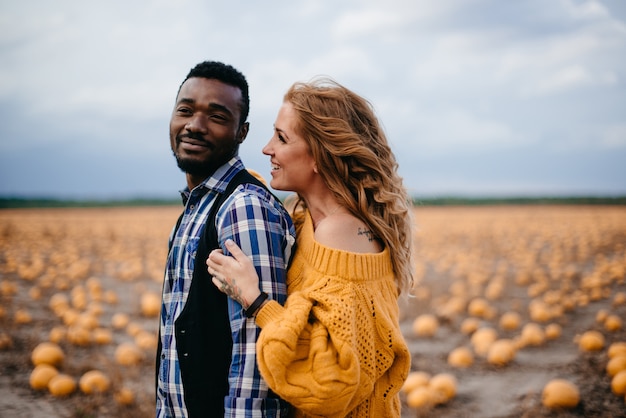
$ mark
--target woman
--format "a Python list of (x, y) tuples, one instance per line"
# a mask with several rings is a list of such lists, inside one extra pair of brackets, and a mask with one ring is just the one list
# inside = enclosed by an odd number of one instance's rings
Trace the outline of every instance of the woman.
[(292, 213), (297, 233), (296, 251), (288, 271), (288, 298), (284, 307), (259, 290), (257, 274), (250, 261), (233, 242), (226, 243), (231, 258), (218, 251), (211, 253), (207, 262), (214, 284), (239, 303), (262, 330), (257, 345), (259, 370), (271, 389), (294, 406), (296, 416), (353, 417), (400, 417), (399, 391), (410, 369), (410, 354), (399, 327), (398, 297), (412, 285), (410, 206), (407, 193), (397, 172), (397, 163), (381, 127), (368, 101), (330, 79), (319, 79), (309, 83), (296, 83), (288, 90), (276, 119), (273, 136), (263, 150), (271, 162), (271, 187), (277, 190), (294, 191), (298, 197)]

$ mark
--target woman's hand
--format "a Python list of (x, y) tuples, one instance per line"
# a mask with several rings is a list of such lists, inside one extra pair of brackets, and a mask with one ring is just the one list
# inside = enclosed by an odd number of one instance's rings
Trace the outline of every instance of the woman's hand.
[(259, 280), (256, 271), (252, 262), (233, 241), (229, 239), (224, 243), (232, 255), (232, 257), (223, 254), (222, 250), (213, 250), (209, 255), (207, 262), (208, 270), (209, 274), (213, 276), (212, 281), (218, 289), (242, 305), (246, 310), (250, 305), (261, 293), (259, 289)]

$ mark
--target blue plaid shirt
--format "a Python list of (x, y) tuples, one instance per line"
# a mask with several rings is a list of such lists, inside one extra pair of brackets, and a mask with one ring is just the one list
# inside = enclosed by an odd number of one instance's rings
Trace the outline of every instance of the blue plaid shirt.
[[(234, 175), (244, 167), (239, 157), (235, 157), (192, 191), (186, 189), (182, 192), (185, 205), (183, 217), (178, 230), (172, 232), (164, 282), (160, 327), (162, 348), (157, 391), (157, 418), (187, 417), (175, 338), (174, 323), (184, 307), (192, 279), (195, 253), (206, 218), (219, 192), (223, 192)], [(280, 203), (264, 189), (251, 184), (238, 187), (217, 212), (216, 222), (219, 246), (228, 254), (223, 243), (229, 238), (234, 240), (253, 261), (260, 279), (260, 288), (283, 305), (286, 299), (286, 272), (295, 238), (295, 231), (290, 218)], [(280, 407), (277, 400), (266, 399), (269, 388), (258, 372), (255, 344), (260, 330), (253, 320), (247, 320), (240, 304), (229, 298), (228, 306), (233, 343), (231, 364), (229, 374), (229, 393), (225, 401), (225, 417), (280, 417)]]

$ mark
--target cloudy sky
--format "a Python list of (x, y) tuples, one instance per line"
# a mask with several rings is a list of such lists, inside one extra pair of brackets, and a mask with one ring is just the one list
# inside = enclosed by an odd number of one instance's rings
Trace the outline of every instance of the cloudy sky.
[(163, 0), (137, 1), (27, 0), (0, 4), (0, 195), (88, 198), (175, 197), (185, 181), (169, 150), (168, 125), (176, 90), (189, 69), (201, 60), (212, 59), (231, 63), (245, 74), (251, 86), (251, 132), (240, 151), (247, 165), (269, 178), (269, 161), (260, 151), (269, 138), (282, 96), (291, 83), (326, 74), (369, 99), (377, 111), (399, 160), (401, 174), (413, 196), (626, 195), (626, 2), (622, 0), (363, 0), (261, 1)]

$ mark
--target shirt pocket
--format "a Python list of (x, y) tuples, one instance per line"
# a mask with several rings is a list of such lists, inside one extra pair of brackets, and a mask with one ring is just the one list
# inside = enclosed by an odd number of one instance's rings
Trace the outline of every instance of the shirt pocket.
[(189, 270), (193, 271), (195, 264), (195, 260), (200, 240), (200, 237), (192, 237), (188, 239), (188, 240), (185, 246), (185, 250), (186, 256), (189, 261)]

